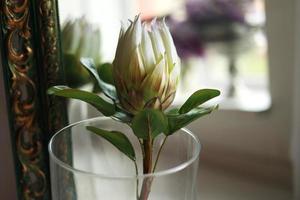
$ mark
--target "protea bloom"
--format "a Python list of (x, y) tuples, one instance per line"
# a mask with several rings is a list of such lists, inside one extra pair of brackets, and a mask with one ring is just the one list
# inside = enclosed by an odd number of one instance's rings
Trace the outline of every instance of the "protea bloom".
[(170, 33), (166, 25), (164, 20), (153, 20), (149, 23), (141, 23), (140, 17), (138, 15), (132, 23), (131, 21), (127, 28), (123, 25), (120, 32), (115, 58), (113, 62), (113, 73), (118, 96), (122, 107), (133, 114), (146, 107), (164, 110), (171, 104), (174, 99), (180, 71), (180, 60), (178, 56)]

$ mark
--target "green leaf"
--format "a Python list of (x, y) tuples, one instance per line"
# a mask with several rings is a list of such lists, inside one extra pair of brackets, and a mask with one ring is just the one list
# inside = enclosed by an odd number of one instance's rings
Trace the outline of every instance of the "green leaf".
[(101, 129), (92, 126), (88, 126), (85, 128), (93, 133), (98, 135), (104, 138), (132, 160), (135, 161), (136, 159), (134, 148), (129, 140), (126, 136), (126, 135), (120, 132), (116, 131), (109, 131)]
[(116, 85), (114, 84), (113, 73), (113, 68), (111, 63), (105, 63), (101, 65), (97, 68), (97, 71), (100, 77), (100, 79), (107, 83), (111, 84), (112, 85)]
[(168, 115), (171, 115), (178, 114), (179, 108), (177, 107), (173, 108), (171, 108), (171, 109), (166, 111), (167, 116)]
[(159, 110), (151, 109), (145, 109), (141, 111), (133, 118), (132, 123), (132, 128), (135, 134), (138, 138), (144, 139), (148, 139), (152, 138), (153, 139), (158, 135), (161, 133), (167, 133), (168, 131), (168, 122), (167, 118), (164, 114), (164, 113)]
[(116, 108), (116, 112), (115, 113), (112, 117), (113, 118), (116, 120), (120, 121), (124, 123), (130, 124), (132, 122), (133, 116), (133, 115), (129, 113), (124, 110), (123, 110), (117, 106)]
[(81, 58), (80, 60), (82, 64), (94, 77), (97, 81), (104, 94), (108, 97), (114, 100), (118, 99), (117, 98), (116, 88), (112, 85), (105, 82), (101, 79), (98, 73), (92, 58)]
[(63, 56), (64, 66), (66, 77), (67, 85), (68, 85), (75, 88), (79, 87), (87, 83), (91, 82), (91, 80), (92, 80), (88, 71), (83, 68), (79, 60), (74, 54), (70, 54), (64, 53)]
[(168, 119), (168, 126), (169, 124), (168, 130), (170, 131), (165, 135), (170, 135), (181, 128), (185, 127), (186, 126), (190, 123), (199, 118), (205, 115), (209, 114), (214, 110), (218, 108), (218, 106), (214, 106), (212, 107), (205, 108), (201, 107), (195, 108), (186, 113), (182, 114), (169, 114), (167, 115)]
[(193, 93), (181, 107), (179, 111), (180, 114), (183, 114), (188, 112), (194, 108), (195, 108), (209, 100), (220, 95), (220, 91), (219, 90), (211, 89), (202, 89)]
[(115, 112), (115, 108), (114, 104), (112, 104), (104, 100), (100, 97), (97, 95), (93, 93), (81, 90), (75, 89), (70, 88), (66, 86), (55, 86), (48, 89), (48, 94), (53, 95), (70, 98), (81, 100), (92, 105), (93, 106), (102, 113), (106, 116), (110, 116), (114, 114)]

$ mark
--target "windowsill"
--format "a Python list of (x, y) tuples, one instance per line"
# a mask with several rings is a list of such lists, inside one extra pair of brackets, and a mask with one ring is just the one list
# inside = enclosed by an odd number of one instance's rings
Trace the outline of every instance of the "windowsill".
[(292, 189), (281, 185), (277, 185), (253, 178), (233, 173), (216, 166), (208, 165), (205, 163), (200, 161), (199, 176), (199, 195), (198, 199), (214, 200), (218, 199), (227, 200), (281, 200), (292, 200)]
[(267, 92), (259, 92), (255, 91), (257, 92), (248, 93), (244, 95), (240, 95), (235, 97), (229, 98), (220, 97), (220, 109), (229, 110), (238, 110), (248, 112), (263, 112), (270, 109), (271, 107), (271, 98), (269, 93)]
[[(205, 105), (209, 106), (212, 105), (219, 104), (219, 109), (224, 110), (234, 110), (246, 112), (262, 112), (266, 111), (270, 109), (272, 104), (271, 97), (270, 93), (267, 88), (259, 89), (248, 89), (250, 88), (240, 86), (239, 88), (236, 88), (236, 92), (235, 96), (231, 97), (226, 96), (227, 92), (226, 88), (216, 87), (212, 88), (221, 88), (221, 96), (211, 100)], [(173, 104), (176, 106), (182, 105), (186, 100), (193, 92), (189, 91), (190, 92), (185, 92), (179, 91)], [(209, 88), (211, 87), (206, 87)]]

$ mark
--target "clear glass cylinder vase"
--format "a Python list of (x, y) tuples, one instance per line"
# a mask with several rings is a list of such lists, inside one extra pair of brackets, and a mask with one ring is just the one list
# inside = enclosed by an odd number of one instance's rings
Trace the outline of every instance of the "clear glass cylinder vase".
[[(198, 162), (200, 150), (200, 144), (197, 138), (191, 132), (186, 129), (181, 129), (167, 139), (161, 151), (155, 172), (150, 174), (142, 174), (142, 160), (143, 154), (138, 139), (134, 136), (130, 127), (124, 124), (109, 118), (100, 117), (79, 122), (68, 126), (56, 133), (52, 138), (49, 144), (51, 175), (52, 197), (55, 200), (95, 200), (99, 199), (104, 200), (197, 200), (197, 180)], [(85, 126), (94, 126), (102, 129), (118, 131), (122, 132), (127, 135), (134, 147), (137, 159), (137, 169), (131, 160), (103, 138), (92, 133), (87, 130)], [(165, 136), (162, 134), (155, 139), (153, 153), (153, 158), (156, 159), (159, 149), (162, 144)], [(151, 182), (150, 192), (148, 197), (141, 197), (143, 184)]]

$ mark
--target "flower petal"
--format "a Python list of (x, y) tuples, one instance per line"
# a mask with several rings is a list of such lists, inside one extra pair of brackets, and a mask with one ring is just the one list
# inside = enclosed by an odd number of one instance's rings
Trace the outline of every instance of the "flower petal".
[(151, 74), (148, 74), (144, 81), (143, 81), (141, 85), (141, 89), (144, 90), (144, 95), (145, 101), (147, 101), (155, 97), (161, 97), (162, 91), (163, 93), (164, 86), (166, 82), (165, 66), (165, 62), (164, 57), (161, 57), (160, 61), (158, 63), (155, 67), (155, 68)]
[(141, 48), (141, 54), (144, 62), (144, 66), (146, 71), (146, 73), (152, 72), (155, 66), (155, 58), (153, 48), (150, 37), (148, 31), (147, 31), (145, 26), (143, 26), (142, 35), (142, 41), (140, 46)]
[(168, 65), (170, 68), (169, 72), (172, 72), (173, 68), (173, 63), (179, 63), (179, 57), (178, 57), (175, 45), (169, 30), (166, 24), (164, 19), (161, 21), (160, 21), (158, 26), (159, 28), (160, 35), (163, 41), (164, 46), (166, 50), (168, 59)]
[(140, 87), (140, 84), (144, 78), (145, 74), (145, 70), (141, 55), (138, 47), (137, 47), (130, 57), (130, 62), (128, 70), (126, 73), (127, 75), (125, 80), (129, 86), (129, 88), (133, 88), (136, 89)]
[(151, 40), (154, 53), (156, 61), (157, 63), (159, 60), (161, 55), (163, 55), (165, 51), (164, 44), (158, 29), (157, 24), (152, 22), (151, 25), (151, 31), (149, 31), (149, 33)]

